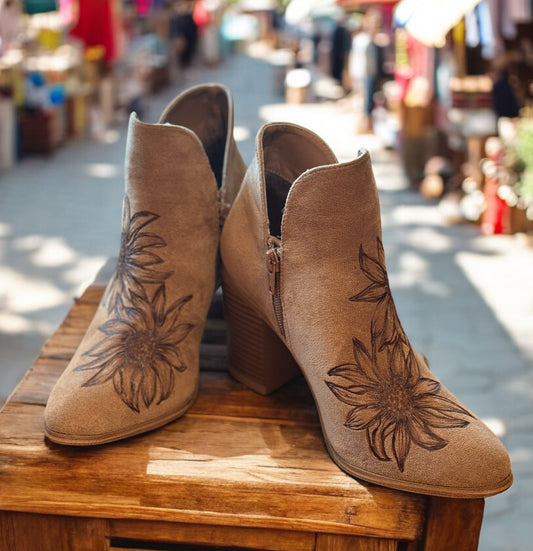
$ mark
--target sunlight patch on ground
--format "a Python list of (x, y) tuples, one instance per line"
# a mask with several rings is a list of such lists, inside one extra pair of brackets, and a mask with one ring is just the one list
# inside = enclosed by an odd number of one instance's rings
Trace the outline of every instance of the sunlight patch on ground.
[(67, 294), (61, 291), (48, 282), (42, 279), (28, 277), (8, 267), (0, 266), (0, 279), (3, 283), (0, 293), (0, 300), (4, 307), (15, 314), (20, 313), (25, 313), (48, 308), (52, 308), (64, 303), (68, 298)]
[(20, 251), (28, 251), (37, 250), (42, 244), (45, 239), (42, 235), (33, 234), (14, 239), (12, 243), (12, 249)]
[(408, 226), (416, 221), (416, 225), (433, 226), (443, 226), (444, 224), (440, 217), (436, 215), (434, 206), (430, 205), (406, 205), (396, 207), (392, 213), (388, 217), (389, 222), (397, 225)]
[(56, 325), (55, 323), (42, 321), (36, 321), (26, 317), (7, 312), (0, 311), (0, 332), (9, 335), (22, 335), (33, 332), (47, 336), (55, 329)]
[(71, 263), (76, 259), (76, 254), (74, 250), (66, 244), (64, 239), (55, 237), (51, 238), (35, 234), (15, 239), (12, 244), (13, 250), (24, 251), (30, 253), (30, 259), (35, 266), (42, 267), (57, 267), (66, 265)]
[(428, 252), (437, 253), (449, 251), (452, 249), (453, 245), (451, 238), (448, 236), (436, 231), (432, 228), (424, 227), (413, 229), (409, 234), (409, 240), (412, 245), (418, 249)]
[[(524, 274), (533, 274), (533, 256), (520, 253), (519, 249), (507, 254), (501, 254), (498, 262), (494, 262), (494, 255), (480, 254), (469, 252), (459, 252), (455, 258), (457, 264), (499, 321), (521, 349), (525, 351), (529, 357), (533, 359), (533, 285), (523, 286)], [(517, 288), (521, 289), (520, 293), (515, 292)]]
[(96, 256), (95, 257), (81, 258), (70, 268), (64, 271), (62, 277), (63, 281), (79, 288), (85, 288), (94, 278), (107, 259), (105, 256)]
[(121, 172), (118, 166), (110, 163), (90, 163), (86, 165), (86, 173), (93, 177), (105, 179), (114, 179), (120, 177)]
[(64, 266), (73, 262), (76, 258), (76, 254), (74, 250), (66, 244), (62, 238), (47, 238), (39, 249), (33, 254), (31, 258), (35, 265), (39, 267), (53, 267)]
[(431, 276), (429, 263), (423, 256), (413, 251), (402, 253), (398, 261), (398, 268), (393, 272), (389, 271), (389, 280), (393, 288), (401, 288), (416, 287), (426, 294), (443, 297), (449, 296), (449, 290), (447, 286), (440, 282), (434, 280)]
[(0, 222), (0, 238), (9, 236), (12, 232), (11, 226), (8, 224)]

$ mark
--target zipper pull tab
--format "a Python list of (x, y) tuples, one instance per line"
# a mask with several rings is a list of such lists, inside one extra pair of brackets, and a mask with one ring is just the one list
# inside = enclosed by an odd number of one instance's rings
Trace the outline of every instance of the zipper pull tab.
[(267, 250), (267, 266), (269, 277), (269, 287), (271, 295), (275, 295), (277, 283), (276, 279), (276, 274), (279, 274), (280, 270), (280, 261), (279, 250), (276, 248), (271, 248)]

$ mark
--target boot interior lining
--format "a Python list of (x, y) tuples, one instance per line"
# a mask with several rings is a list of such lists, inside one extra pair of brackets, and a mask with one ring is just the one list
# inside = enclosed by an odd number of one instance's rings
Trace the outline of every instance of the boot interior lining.
[(286, 127), (282, 126), (263, 136), (263, 147), (265, 171), (265, 183), (268, 215), (271, 235), (281, 238), (281, 223), (288, 193), (293, 182), (306, 171), (319, 166), (328, 165), (336, 162), (332, 152), (321, 147), (304, 133), (287, 131)]
[(182, 98), (176, 107), (169, 113), (166, 121), (172, 124), (186, 127), (193, 131), (201, 141), (216, 179), (217, 185), (220, 189), (222, 184), (224, 159), (228, 129), (228, 99), (224, 91), (213, 88), (199, 91)]
[(270, 234), (281, 239), (281, 224), (287, 196), (292, 183), (291, 181), (287, 180), (275, 173), (266, 172), (266, 189), (267, 209), (269, 216), (269, 224)]

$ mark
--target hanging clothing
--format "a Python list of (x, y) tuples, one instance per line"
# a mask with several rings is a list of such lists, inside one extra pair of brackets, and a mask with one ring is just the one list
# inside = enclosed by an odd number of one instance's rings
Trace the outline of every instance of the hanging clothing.
[(493, 24), (490, 7), (487, 0), (483, 0), (470, 12), (465, 17), (465, 22), (466, 44), (469, 48), (475, 48), (480, 47), (481, 54), (484, 59), (492, 59), (496, 51), (496, 40), (494, 35)]
[(148, 15), (151, 9), (151, 0), (136, 0), (137, 10), (137, 14), (141, 16), (143, 16)]
[(512, 20), (516, 23), (524, 23), (531, 22), (533, 18), (532, 5), (531, 0), (506, 0), (505, 5), (509, 15)]
[(5, 1), (0, 3), (0, 55), (7, 49), (9, 45), (17, 36), (20, 30), (21, 11), (19, 2), (13, 0), (9, 2)]
[(117, 52), (116, 27), (114, 23), (112, 0), (79, 0), (78, 12), (79, 11), (77, 23), (70, 32), (71, 35), (81, 40), (87, 48), (95, 46), (103, 46), (105, 50), (105, 60), (109, 62), (113, 61), (116, 57)]
[(478, 46), (480, 42), (480, 38), (478, 24), (478, 19), (475, 10), (473, 10), (465, 15), (465, 35), (466, 45), (469, 47), (474, 48)]

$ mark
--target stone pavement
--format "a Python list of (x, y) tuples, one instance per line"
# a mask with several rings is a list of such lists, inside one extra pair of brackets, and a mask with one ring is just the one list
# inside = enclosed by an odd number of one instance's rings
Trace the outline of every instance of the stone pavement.
[[(355, 135), (355, 114), (351, 100), (294, 106), (285, 104), (279, 93), (279, 70), (264, 58), (241, 55), (228, 56), (218, 69), (197, 69), (185, 80), (151, 98), (146, 121), (155, 122), (166, 103), (180, 90), (191, 83), (215, 81), (230, 85), (235, 97), (236, 136), (245, 161), (251, 160), (256, 132), (265, 121), (286, 120), (308, 126), (324, 137), (342, 160), (350, 160), (361, 146), (370, 149), (381, 198), (384, 241), (391, 284), (401, 319), (414, 345), (426, 354), (436, 375), (501, 437), (510, 452), (515, 475), (515, 485), (504, 494), (487, 499), (480, 551), (527, 551), (532, 549), (528, 528), (533, 516), (533, 289), (533, 251), (520, 236), (481, 236), (478, 227), (469, 225), (445, 226), (437, 204), (427, 201), (406, 188), (396, 154), (382, 149), (375, 136)], [(29, 157), (8, 173), (0, 175), (0, 405), (37, 355), (44, 340), (62, 320), (81, 288), (89, 282), (106, 259), (118, 253), (123, 183), (124, 123), (106, 134), (102, 142), (83, 140), (70, 143), (49, 158)]]

